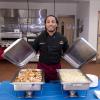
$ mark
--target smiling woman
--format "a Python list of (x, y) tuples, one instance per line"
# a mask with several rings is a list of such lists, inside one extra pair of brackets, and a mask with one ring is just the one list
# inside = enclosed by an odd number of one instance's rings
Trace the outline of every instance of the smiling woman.
[(42, 32), (36, 39), (33, 43), (33, 45), (32, 45), (35, 50), (40, 53), (39, 62), (37, 67), (40, 69), (42, 69), (44, 72), (46, 77), (45, 78), (46, 81), (54, 80), (58, 80), (58, 78), (57, 74), (56, 69), (60, 69), (61, 68), (60, 61), (62, 55), (68, 48), (69, 47), (67, 42), (66, 38), (59, 33), (57, 31), (58, 22), (57, 18), (53, 15), (50, 15), (46, 17), (45, 22), (45, 31)]
[(45, 27), (50, 36), (51, 36), (56, 32), (57, 28), (58, 21), (57, 20), (53, 15), (50, 15), (50, 17), (47, 17), (45, 21)]

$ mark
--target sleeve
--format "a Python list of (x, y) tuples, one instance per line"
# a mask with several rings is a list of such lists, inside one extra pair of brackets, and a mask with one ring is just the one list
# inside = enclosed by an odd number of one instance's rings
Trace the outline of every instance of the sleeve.
[(39, 51), (39, 37), (37, 37), (34, 41), (32, 45), (33, 49), (37, 52)]
[(64, 36), (64, 40), (63, 38), (64, 42), (63, 47), (62, 46), (63, 54), (67, 51), (69, 47), (68, 41)]

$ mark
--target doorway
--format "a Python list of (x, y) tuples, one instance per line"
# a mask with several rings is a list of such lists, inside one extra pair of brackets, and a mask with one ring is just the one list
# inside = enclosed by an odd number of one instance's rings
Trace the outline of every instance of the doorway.
[(97, 53), (96, 62), (99, 63), (100, 63), (100, 10), (98, 13), (98, 28), (97, 41)]
[(71, 15), (67, 16), (58, 16), (59, 25), (58, 28), (58, 32), (59, 32), (65, 36), (67, 38), (69, 46), (71, 46), (73, 42), (74, 38), (75, 27), (74, 29), (75, 25), (75, 16), (74, 15)]

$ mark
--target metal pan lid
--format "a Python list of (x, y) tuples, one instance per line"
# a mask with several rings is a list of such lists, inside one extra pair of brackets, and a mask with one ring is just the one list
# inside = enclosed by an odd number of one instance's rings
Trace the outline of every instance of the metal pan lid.
[(36, 53), (35, 52), (33, 48), (26, 42), (28, 41), (25, 41), (25, 40), (21, 38), (22, 39), (18, 39), (14, 42), (7, 48), (5, 49), (3, 55), (4, 59), (5, 59), (18, 66), (18, 67), (22, 67), (28, 63), (32, 57), (34, 57)]
[(64, 55), (63, 58), (68, 62), (75, 68), (79, 68), (84, 64), (85, 64), (96, 56), (96, 51), (90, 43), (88, 42), (83, 38), (78, 38), (72, 45)]

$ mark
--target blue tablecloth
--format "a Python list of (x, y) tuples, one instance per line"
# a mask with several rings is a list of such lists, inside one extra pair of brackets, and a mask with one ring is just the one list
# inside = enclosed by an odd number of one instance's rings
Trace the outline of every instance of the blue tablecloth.
[[(67, 92), (65, 91), (63, 91), (62, 87), (61, 89), (61, 85), (58, 81), (58, 83), (51, 83), (53, 82), (49, 83), (45, 83), (42, 87), (42, 90), (40, 91), (35, 91), (33, 92), (34, 96), (33, 98), (19, 98), (16, 96), (20, 94), (21, 95), (25, 92), (19, 91), (21, 92), (17, 91), (18, 92), (14, 91), (13, 86), (9, 81), (2, 81), (4, 82), (0, 83), (0, 100), (77, 100), (75, 99), (80, 100), (97, 100), (96, 96), (94, 94), (94, 90), (100, 90), (100, 85), (99, 86), (95, 88), (91, 88), (87, 91), (87, 95), (86, 97), (82, 97), (68, 98), (65, 97)], [(100, 84), (100, 82), (98, 83)]]

